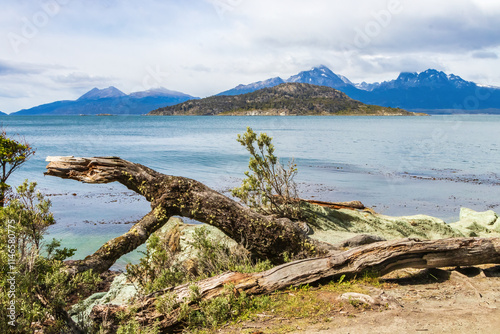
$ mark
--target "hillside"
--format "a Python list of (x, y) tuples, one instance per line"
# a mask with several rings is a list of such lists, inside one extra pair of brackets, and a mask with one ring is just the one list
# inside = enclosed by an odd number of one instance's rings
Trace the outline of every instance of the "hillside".
[(416, 115), (401, 109), (389, 108), (363, 104), (350, 98), (345, 94), (330, 87), (318, 86), (302, 83), (284, 83), (274, 87), (261, 89), (253, 92), (234, 96), (214, 96), (198, 100), (193, 100), (172, 106), (165, 107), (152, 111), (147, 115)]

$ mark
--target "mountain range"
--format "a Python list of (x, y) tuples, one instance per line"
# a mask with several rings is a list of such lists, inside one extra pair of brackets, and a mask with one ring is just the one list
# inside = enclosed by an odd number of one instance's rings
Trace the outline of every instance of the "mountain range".
[[(421, 72), (402, 72), (396, 79), (379, 83), (353, 83), (347, 78), (331, 71), (328, 67), (321, 65), (307, 71), (303, 71), (286, 79), (276, 77), (246, 85), (242, 84), (218, 94), (215, 96), (232, 96), (250, 93), (265, 88), (275, 87), (284, 83), (303, 83), (334, 88), (346, 94), (350, 97), (366, 104), (398, 108), (431, 114), (470, 113), (483, 113), (500, 114), (500, 87), (482, 86), (470, 81), (465, 80), (458, 76), (431, 69)], [(11, 115), (65, 115), (128, 114), (133, 115), (144, 114), (159, 108), (173, 105), (197, 98), (187, 94), (160, 88), (152, 89), (127, 95), (114, 87), (103, 89), (94, 88), (74, 101), (59, 101), (15, 112)]]
[(336, 74), (325, 66), (321, 65), (308, 71), (303, 71), (285, 80), (279, 77), (257, 82), (247, 85), (240, 85), (232, 89), (222, 92), (216, 95), (236, 95), (250, 92), (267, 87), (272, 87), (285, 82), (298, 82), (334, 88), (345, 93), (350, 97), (364, 103), (430, 113), (472, 113), (476, 112), (489, 113), (500, 113), (500, 88), (494, 87), (480, 86), (473, 82), (467, 81), (453, 74), (449, 75), (441, 71), (429, 69), (420, 73), (414, 72), (402, 72), (397, 79), (380, 83), (366, 83), (354, 84), (346, 77)]
[(183, 93), (169, 90), (165, 88), (157, 88), (139, 92), (132, 93), (128, 95), (116, 88), (112, 86), (104, 89), (94, 88), (80, 97), (76, 100), (64, 100), (42, 105), (28, 109), (24, 109), (14, 113), (11, 115), (96, 115), (100, 114), (127, 115), (136, 115), (145, 114), (152, 110), (169, 105), (174, 105), (189, 100), (198, 98)]
[(248, 93), (228, 96), (226, 95), (208, 97), (203, 99), (187, 101), (177, 105), (164, 107), (150, 112), (148, 115), (242, 115), (319, 115), (385, 115), (412, 116), (416, 114), (400, 109), (368, 105), (350, 98), (344, 93), (330, 87), (314, 85), (303, 83), (291, 82), (293, 83), (283, 83), (273, 87), (264, 88)]

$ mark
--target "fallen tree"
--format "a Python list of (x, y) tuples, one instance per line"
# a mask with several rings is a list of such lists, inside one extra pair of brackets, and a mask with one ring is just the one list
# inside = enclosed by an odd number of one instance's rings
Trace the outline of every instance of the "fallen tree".
[[(342, 276), (351, 277), (369, 272), (378, 275), (383, 275), (395, 270), (405, 268), (429, 268), (459, 266), (467, 266), (491, 263), (496, 264), (500, 263), (500, 238), (451, 238), (431, 241), (423, 241), (416, 239), (408, 239), (380, 242), (358, 247), (330, 256), (304, 259), (280, 265), (264, 272), (249, 274), (230, 272), (203, 280), (195, 283), (199, 292), (197, 303), (202, 300), (209, 300), (226, 294), (228, 285), (235, 293), (251, 295), (271, 293), (288, 287), (317, 282), (326, 279), (331, 279)], [(193, 288), (191, 283), (169, 288), (148, 295), (135, 305), (135, 320), (144, 326), (159, 324), (159, 328), (164, 331), (173, 329), (182, 320), (181, 305), (197, 306), (191, 299)], [(117, 313), (126, 311), (128, 306), (106, 305), (98, 305), (93, 308), (91, 317), (94, 322), (110, 332), (116, 330), (118, 323)], [(160, 313), (155, 306), (158, 298), (167, 293), (175, 297), (175, 307), (168, 313)]]
[[(226, 286), (231, 286), (236, 293), (257, 294), (268, 293), (288, 287), (331, 279), (342, 275), (353, 276), (371, 272), (382, 275), (400, 268), (431, 268), (453, 266), (466, 266), (500, 262), (500, 238), (460, 238), (423, 241), (416, 239), (405, 239), (397, 241), (384, 241), (358, 247), (342, 252), (332, 245), (310, 239), (299, 222), (258, 213), (211, 189), (200, 182), (187, 178), (162, 174), (147, 167), (115, 157), (93, 158), (49, 157), (46, 175), (72, 179), (88, 183), (120, 182), (128, 188), (144, 196), (151, 204), (152, 210), (147, 214), (125, 234), (109, 241), (93, 254), (82, 260), (71, 261), (66, 263), (71, 273), (76, 273), (91, 269), (100, 273), (108, 270), (118, 258), (141, 245), (172, 216), (188, 217), (215, 226), (257, 257), (272, 260), (278, 266), (264, 272), (249, 274), (230, 272), (195, 283), (200, 295), (196, 302), (190, 299), (192, 285), (187, 284), (158, 291), (142, 299), (134, 307), (137, 311), (133, 317), (142, 325), (158, 323), (162, 329), (167, 330), (177, 326), (182, 317), (180, 304), (194, 307), (201, 300), (209, 300), (227, 293)], [(127, 306), (99, 305), (94, 307), (91, 317), (95, 322), (112, 331), (117, 327), (117, 311), (127, 311)], [(155, 307), (156, 299), (168, 293), (174, 295), (176, 305), (171, 312), (159, 313)], [(282, 264), (284, 252), (304, 257), (298, 261)], [(336, 203), (335, 205), (359, 210), (365, 208), (359, 203)]]
[(283, 253), (292, 254), (299, 257), (308, 257), (320, 254), (324, 254), (333, 249), (329, 244), (310, 239), (306, 234), (302, 223), (285, 218), (277, 218), (271, 215), (264, 215), (250, 209), (197, 181), (185, 177), (166, 175), (153, 170), (145, 166), (114, 157), (77, 158), (73, 157), (48, 157), (47, 175), (76, 180), (87, 183), (104, 183), (117, 182), (142, 195), (151, 203), (152, 210), (137, 223), (125, 234), (109, 241), (93, 254), (82, 260), (73, 261), (68, 263), (71, 272), (75, 273), (91, 269), (99, 273), (106, 271), (121, 256), (135, 249), (146, 241), (150, 235), (166, 223), (171, 216), (182, 216), (215, 226), (228, 236), (243, 246), (256, 257), (268, 259), (277, 264), (283, 263)]

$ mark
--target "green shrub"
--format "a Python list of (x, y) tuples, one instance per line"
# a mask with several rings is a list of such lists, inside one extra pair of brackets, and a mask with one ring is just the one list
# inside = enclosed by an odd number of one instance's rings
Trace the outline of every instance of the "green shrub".
[(197, 252), (198, 271), (208, 277), (217, 275), (227, 271), (233, 271), (245, 273), (258, 272), (272, 268), (272, 263), (268, 260), (254, 260), (246, 249), (240, 245), (230, 247), (226, 242), (219, 238), (215, 238), (211, 236), (209, 230), (203, 226), (195, 229), (193, 236), (193, 241), (191, 244)]
[(175, 286), (183, 283), (189, 275), (182, 265), (176, 261), (176, 255), (170, 249), (168, 245), (168, 235), (156, 232), (151, 235), (148, 240), (146, 246), (146, 251), (141, 253), (145, 255), (140, 259), (138, 264), (128, 264), (126, 267), (126, 275), (129, 280), (138, 284), (138, 287), (145, 293), (150, 293), (171, 286)]
[[(202, 226), (195, 229), (193, 233), (193, 239), (190, 243), (196, 253), (196, 275), (186, 273), (186, 269), (177, 260), (177, 253), (172, 253), (168, 247), (169, 234), (154, 233), (147, 242), (147, 248), (143, 257), (137, 265), (127, 265), (127, 276), (131, 280), (138, 283), (143, 292), (150, 293), (184, 283), (189, 283), (189, 296), (183, 301), (179, 301), (173, 292), (167, 292), (156, 299), (155, 306), (157, 311), (163, 314), (178, 312), (178, 317), (186, 327), (194, 328), (205, 327), (216, 327), (250, 310), (264, 307), (266, 298), (257, 298), (247, 297), (245, 293), (239, 293), (231, 286), (226, 286), (223, 295), (208, 301), (202, 301), (199, 287), (194, 283), (198, 280), (220, 274), (227, 271), (250, 272), (264, 271), (271, 268), (272, 264), (268, 261), (253, 260), (248, 252), (241, 246), (231, 247), (223, 240), (212, 235), (206, 227)], [(131, 313), (123, 318), (119, 333), (130, 333), (134, 331), (148, 331), (153, 329), (140, 327)]]
[[(2, 288), (0, 292), (0, 319), (8, 319), (13, 322), (0, 321), (0, 333), (31, 333), (36, 329), (42, 329), (46, 333), (63, 333), (67, 328), (63, 312), (68, 302), (69, 296), (86, 293), (99, 281), (99, 277), (91, 272), (82, 273), (70, 278), (62, 261), (74, 254), (74, 249), (59, 249), (60, 241), (54, 240), (46, 246), (46, 255), (42, 255), (43, 237), (46, 229), (55, 222), (50, 211), (50, 201), (46, 200), (36, 189), (36, 184), (25, 182), (17, 188), (17, 193), (7, 206), (0, 208), (0, 245), (7, 248), (0, 253), (0, 284)], [(11, 315), (9, 308), (13, 306), (14, 310)]]
[(296, 165), (293, 160), (289, 161), (287, 169), (283, 167), (279, 160), (274, 154), (274, 146), (272, 143), (272, 138), (265, 133), (256, 134), (249, 126), (243, 135), (238, 134), (237, 141), (246, 148), (250, 155), (249, 167), (250, 171), (245, 172), (246, 177), (243, 181), (241, 186), (233, 189), (232, 192), (233, 196), (237, 197), (245, 204), (265, 214), (269, 214), (296, 219), (300, 218), (300, 202), (298, 199), (296, 183), (294, 182), (294, 178), (297, 173)]

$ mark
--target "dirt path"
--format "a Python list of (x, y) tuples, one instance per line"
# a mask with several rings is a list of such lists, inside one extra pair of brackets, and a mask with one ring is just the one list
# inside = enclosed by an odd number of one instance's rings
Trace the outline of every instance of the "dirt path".
[(316, 297), (323, 300), (327, 299), (339, 305), (328, 315), (293, 318), (275, 317), (272, 312), (265, 312), (256, 320), (244, 322), (222, 329), (220, 333), (343, 333), (355, 334), (360, 333), (439, 333), (496, 334), (500, 333), (500, 266), (495, 267), (471, 268), (456, 270), (402, 270), (385, 277), (382, 284), (376, 287), (366, 286), (367, 294), (373, 297), (379, 296), (382, 292), (393, 301), (389, 304), (368, 307), (354, 303), (338, 301), (341, 293), (319, 290)]

